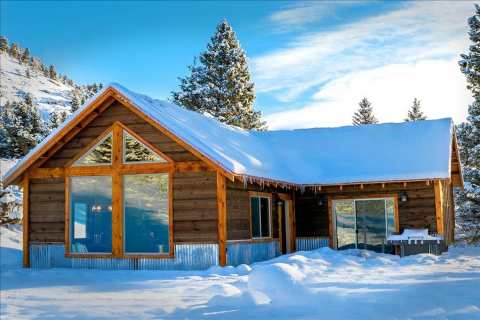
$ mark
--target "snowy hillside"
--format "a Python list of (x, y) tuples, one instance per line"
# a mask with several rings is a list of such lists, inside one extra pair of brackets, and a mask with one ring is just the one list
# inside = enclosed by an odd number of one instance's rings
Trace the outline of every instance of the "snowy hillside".
[[(0, 53), (0, 105), (4, 105), (8, 101), (18, 101), (22, 100), (23, 96), (28, 93), (33, 96), (34, 103), (38, 105), (45, 120), (49, 112), (55, 109), (63, 109), (68, 110), (70, 105), (71, 98), (74, 87), (63, 83), (58, 80), (53, 80), (44, 76), (42, 73), (26, 64), (20, 64), (18, 60), (5, 53)], [(27, 69), (30, 74), (30, 79), (27, 75)]]

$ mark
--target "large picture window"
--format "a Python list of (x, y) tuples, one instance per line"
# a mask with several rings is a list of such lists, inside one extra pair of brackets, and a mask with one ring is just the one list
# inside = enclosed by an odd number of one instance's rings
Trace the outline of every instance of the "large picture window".
[(115, 123), (112, 127), (93, 142), (77, 160), (73, 160), (69, 173), (67, 187), (69, 202), (69, 221), (66, 226), (70, 235), (68, 247), (69, 253), (86, 255), (91, 254), (103, 254), (119, 257), (136, 254), (166, 256), (173, 254), (172, 234), (170, 230), (171, 212), (171, 185), (173, 162), (166, 156), (145, 140), (119, 123)]
[(271, 208), (270, 197), (264, 196), (251, 196), (250, 199), (251, 225), (252, 238), (266, 238), (271, 237)]
[(169, 253), (169, 223), (168, 174), (144, 174), (142, 175), (126, 175), (123, 177), (124, 199), (124, 249), (126, 253)]
[(110, 176), (84, 176), (70, 178), (71, 190), (71, 241), (71, 252), (76, 253), (112, 253), (112, 221), (111, 217), (112, 209), (112, 180)]

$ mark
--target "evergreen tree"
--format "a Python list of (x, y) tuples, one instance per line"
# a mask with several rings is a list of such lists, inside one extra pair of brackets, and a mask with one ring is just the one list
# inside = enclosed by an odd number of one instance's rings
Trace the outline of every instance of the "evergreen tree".
[(70, 105), (70, 112), (73, 113), (78, 110), (79, 106), (80, 108), (80, 103), (77, 95), (74, 93), (72, 96), (72, 97)]
[(354, 114), (352, 121), (354, 125), (374, 124), (379, 122), (376, 118), (373, 113), (373, 109), (371, 105), (371, 104), (365, 96), (359, 103), (359, 108)]
[(9, 50), (8, 42), (6, 38), (4, 36), (0, 36), (0, 52), (8, 52)]
[(224, 20), (217, 26), (216, 31), (207, 47), (207, 50), (200, 55), (198, 65), (196, 59), (189, 69), (190, 75), (184, 78), (180, 78), (180, 90), (172, 93), (172, 101), (191, 110), (213, 115), (222, 122), (247, 129), (264, 129), (265, 123), (261, 121), (261, 113), (254, 110), (255, 91), (248, 68), (246, 55), (241, 47), (231, 26)]
[(65, 121), (68, 116), (68, 113), (64, 110), (58, 110), (56, 109), (49, 113), (49, 117), (48, 128), (51, 130), (55, 129), (59, 126)]
[(12, 43), (12, 45), (11, 45), (9, 53), (11, 57), (16, 58), (18, 59), (19, 57), (19, 52), (18, 47), (16, 43)]
[(20, 59), (21, 63), (23, 63), (28, 64), (28, 63), (30, 59), (30, 55), (29, 50), (27, 47), (23, 52), (21, 57)]
[(424, 120), (427, 118), (426, 117), (421, 110), (420, 102), (421, 101), (416, 98), (414, 98), (413, 103), (411, 108), (408, 112), (407, 119), (406, 117), (405, 121), (415, 121)]
[(468, 240), (473, 242), (480, 241), (480, 72), (480, 6), (475, 5), (475, 14), (467, 20), (470, 28), (469, 37), (472, 43), (467, 54), (462, 54), (459, 62), (460, 68), (467, 78), (467, 86), (472, 92), (475, 101), (469, 106), (467, 121), (458, 126), (458, 131), (457, 129), (460, 156), (463, 167), (465, 186), (463, 190), (459, 190), (456, 194), (456, 198), (457, 220), (460, 233)]
[(27, 68), (25, 70), (25, 75), (27, 78), (31, 78), (30, 70)]
[(31, 95), (26, 95), (23, 101), (17, 102), (7, 103), (0, 111), (0, 157), (5, 158), (19, 158), (25, 156), (46, 134), (46, 129), (38, 109), (33, 103)]
[(53, 80), (56, 80), (57, 78), (57, 74), (54, 66), (52, 65), (50, 65), (48, 72), (48, 77)]

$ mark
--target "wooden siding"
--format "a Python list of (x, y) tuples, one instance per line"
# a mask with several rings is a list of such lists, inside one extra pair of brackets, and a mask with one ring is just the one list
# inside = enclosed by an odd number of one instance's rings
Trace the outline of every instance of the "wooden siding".
[(177, 162), (188, 161), (196, 161), (200, 160), (192, 154), (139, 117), (117, 102), (115, 102), (95, 119), (64, 146), (57, 151), (53, 156), (42, 165), (47, 168), (63, 167), (86, 146), (117, 121), (125, 125), (168, 156), (173, 160)]
[(444, 224), (444, 234), (445, 240), (447, 245), (451, 244), (454, 240), (455, 224), (455, 212), (454, 203), (453, 188), (453, 184), (447, 180), (441, 181), (442, 187), (443, 197), (443, 208), (444, 220), (443, 218)]
[(175, 173), (173, 179), (173, 208), (174, 240), (176, 243), (183, 242), (217, 242), (217, 234), (218, 230), (217, 225), (218, 217), (216, 191), (216, 172), (182, 172), (180, 173)]
[(29, 200), (29, 216), (30, 242), (64, 242), (64, 227), (65, 219), (64, 215), (65, 203), (64, 179), (31, 179), (29, 189), (30, 189)]
[[(322, 236), (329, 236), (329, 226), (328, 197), (343, 196), (350, 196), (353, 198), (357, 198), (371, 194), (398, 194), (406, 191), (408, 201), (404, 202), (399, 201), (399, 231), (401, 232), (406, 228), (428, 228), (430, 232), (436, 232), (435, 201), (434, 194), (433, 183), (427, 184), (424, 182), (412, 182), (405, 185), (401, 183), (381, 184), (364, 185), (363, 188), (359, 185), (353, 186), (343, 186), (341, 191), (339, 186), (335, 187), (325, 187), (320, 192), (307, 191), (303, 193), (297, 192), (296, 197), (296, 227), (297, 237)], [(323, 205), (318, 204), (321, 198)]]
[(244, 240), (251, 239), (250, 222), (250, 200), (249, 191), (255, 191), (273, 194), (272, 195), (272, 234), (273, 238), (278, 238), (279, 230), (277, 206), (276, 203), (278, 199), (277, 194), (277, 190), (270, 188), (261, 188), (260, 186), (248, 184), (247, 188), (245, 188), (244, 184), (239, 182), (227, 182), (227, 240)]

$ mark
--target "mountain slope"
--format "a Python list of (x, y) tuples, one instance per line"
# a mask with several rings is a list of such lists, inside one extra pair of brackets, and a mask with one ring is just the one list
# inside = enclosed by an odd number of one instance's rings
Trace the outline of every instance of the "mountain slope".
[[(65, 84), (58, 80), (53, 80), (44, 76), (43, 73), (25, 64), (20, 64), (18, 60), (5, 53), (0, 53), (0, 105), (4, 105), (8, 101), (18, 101), (22, 100), (23, 96), (28, 93), (32, 95), (34, 102), (40, 109), (45, 120), (48, 117), (48, 113), (55, 109), (60, 109), (69, 110), (70, 104), (75, 87)], [(27, 69), (30, 74), (30, 77), (27, 76)]]

